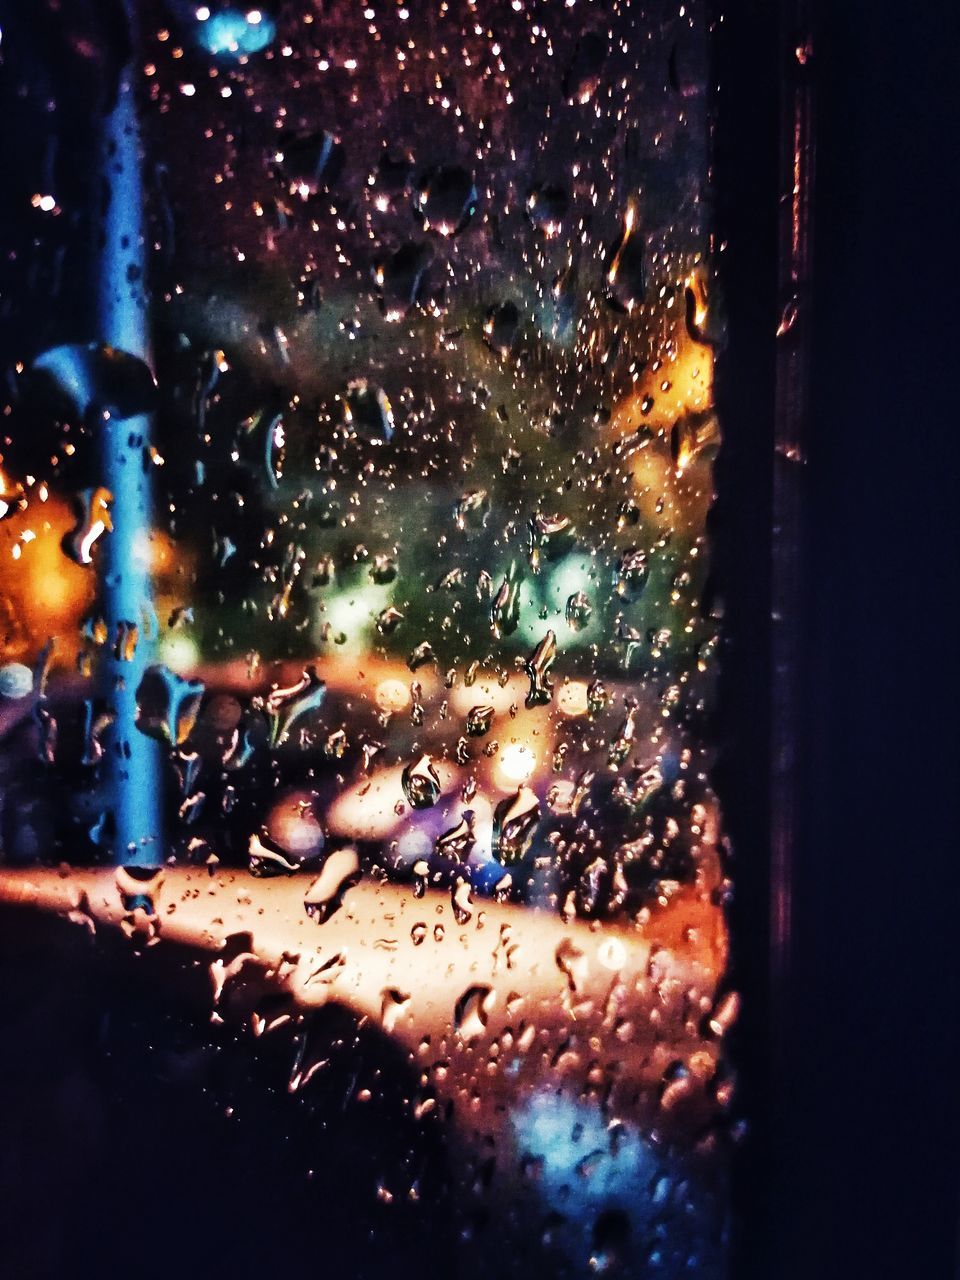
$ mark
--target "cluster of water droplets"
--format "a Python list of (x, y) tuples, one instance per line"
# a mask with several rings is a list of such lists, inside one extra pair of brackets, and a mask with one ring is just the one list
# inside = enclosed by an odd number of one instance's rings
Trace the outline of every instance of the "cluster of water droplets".
[[(5, 604), (11, 653), (0, 670), (0, 714), (43, 767), (13, 776), (1, 810), (5, 858), (125, 862), (112, 826), (107, 764), (130, 746), (116, 728), (127, 688), (135, 695), (134, 732), (151, 740), (161, 820), (154, 860), (192, 869), (249, 871), (264, 893), (303, 877), (297, 912), (314, 927), (304, 950), (355, 920), (360, 889), (383, 890), (382, 925), (368, 923), (370, 953), (425, 955), (489, 931), (498, 980), (458, 978), (444, 1006), (446, 1054), (493, 1080), (523, 1076), (541, 1030), (521, 991), (519, 943), (483, 912), (519, 908), (548, 917), (550, 997), (573, 1028), (564, 1038), (543, 1023), (545, 1071), (579, 1080), (576, 1107), (611, 1106), (616, 1072), (594, 1064), (576, 1019), (609, 1046), (640, 1042), (630, 1001), (640, 993), (646, 1032), (684, 1042), (667, 1061), (657, 1049), (643, 1067), (661, 1112), (681, 1112), (716, 1084), (714, 1048), (735, 1015), (735, 1004), (712, 996), (728, 884), (711, 771), (710, 723), (723, 603), (710, 580), (707, 523), (719, 429), (712, 402), (712, 360), (724, 337), (708, 204), (707, 7), (568, 6), (503, 4), (251, 14), (215, 5), (144, 33), (141, 86), (149, 129), (153, 359), (92, 342), (51, 346), (16, 369), (13, 413), (42, 422), (45, 456), (3, 445), (0, 526), (19, 576), (47, 573), (65, 585), (56, 646), (41, 661), (26, 591)], [(115, 438), (149, 482), (153, 500), (137, 548), (151, 597), (118, 616), (113, 609), (117, 503), (103, 473), (103, 440)], [(669, 956), (600, 1007), (586, 942), (552, 930), (609, 928), (604, 976), (619, 974), (626, 945), (671, 912), (690, 914), (684, 987)], [(593, 1187), (617, 1151), (549, 1130), (534, 1102), (516, 1154), (554, 1188)], [(215, 960), (217, 1009), (260, 980), (286, 1003), (270, 1017), (257, 1005), (258, 1035), (296, 1022), (300, 961), (265, 962), (252, 942)], [(591, 1268), (613, 1272), (638, 1258), (620, 1217), (589, 1195)], [(153, 880), (122, 879), (123, 927), (140, 948), (163, 937)], [(414, 982), (396, 973), (376, 988), (376, 1017), (397, 1038), (419, 1009)], [(317, 970), (324, 995), (346, 981), (354, 955), (336, 945)], [(40, 793), (53, 779), (67, 797), (60, 813), (41, 812)], [(316, 1071), (299, 1028), (296, 1089)], [(426, 1115), (443, 1092), (432, 1066), (418, 1104)], [(391, 898), (424, 905), (401, 930)], [(685, 1203), (657, 1174), (651, 1201)], [(668, 1252), (651, 1243), (644, 1265), (655, 1269)]]

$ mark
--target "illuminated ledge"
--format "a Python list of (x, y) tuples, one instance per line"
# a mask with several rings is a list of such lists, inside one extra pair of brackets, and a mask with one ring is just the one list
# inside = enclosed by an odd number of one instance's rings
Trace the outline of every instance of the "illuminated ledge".
[[(704, 1036), (727, 957), (724, 918), (703, 884), (684, 887), (642, 926), (593, 925), (489, 900), (472, 900), (458, 924), (449, 895), (429, 890), (418, 899), (409, 887), (363, 881), (345, 891), (339, 907), (322, 923), (307, 913), (303, 902), (314, 880), (306, 875), (261, 880), (241, 871), (166, 868), (144, 883), (122, 869), (64, 869), (0, 869), (0, 904), (65, 917), (90, 930), (124, 930), (132, 947), (177, 945), (209, 956), (214, 1018), (230, 1017), (239, 1003), (257, 1035), (286, 1023), (308, 1023), (310, 1011), (331, 1001), (378, 1026), (404, 1049), (425, 1083), (425, 1109), (444, 1099), (474, 1129), (524, 1093), (548, 1083), (607, 1098), (613, 1110), (667, 1112), (688, 1123), (703, 1115), (720, 1054), (721, 1025)], [(672, 1084), (668, 1068), (680, 1058), (688, 1070)], [(309, 1063), (291, 1076), (291, 1089), (303, 1084)]]

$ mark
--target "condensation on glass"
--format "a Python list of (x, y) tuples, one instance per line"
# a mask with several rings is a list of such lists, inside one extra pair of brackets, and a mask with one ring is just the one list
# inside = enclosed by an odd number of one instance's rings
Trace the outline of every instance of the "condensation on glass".
[[(0, 897), (66, 915), (98, 938), (120, 930), (134, 952), (188, 949), (209, 971), (206, 1035), (233, 1053), (281, 1059), (289, 1096), (323, 1105), (333, 1072), (349, 1117), (396, 1094), (410, 1151), (385, 1137), (381, 1179), (369, 1186), (369, 1220), (418, 1199), (421, 1130), (438, 1140), (450, 1184), (435, 1211), (456, 1218), (449, 1274), (508, 1275), (522, 1262), (546, 1275), (722, 1275), (733, 1078), (722, 1048), (738, 1002), (726, 985), (725, 865), (708, 730), (719, 642), (706, 533), (719, 431), (711, 399), (713, 357), (722, 337), (709, 192), (708, 5), (573, 2), (200, 5), (178, 1), (136, 5), (128, 66), (102, 104), (95, 306), (88, 331), (25, 353), (10, 376), (0, 526), (4, 764)], [(23, 440), (40, 427), (53, 446), (39, 463)], [(58, 193), (39, 191), (34, 209), (54, 220)]]

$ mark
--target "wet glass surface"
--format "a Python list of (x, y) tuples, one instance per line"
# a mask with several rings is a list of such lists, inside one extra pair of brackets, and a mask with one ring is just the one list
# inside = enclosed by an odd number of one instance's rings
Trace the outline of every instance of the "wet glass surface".
[[(211, 1244), (242, 1275), (310, 1251), (332, 1274), (378, 1276), (428, 1265), (454, 1275), (724, 1275), (733, 1073), (722, 1048), (739, 1006), (726, 981), (728, 880), (710, 733), (723, 612), (710, 580), (708, 517), (720, 430), (712, 401), (713, 358), (724, 337), (711, 220), (708, 5), (525, 3), (233, 6), (138, 5), (136, 30), (77, 5), (40, 32), (14, 27), (25, 51), (7, 92), (40, 60), (60, 140), (71, 99), (56, 77), (78, 67), (100, 90), (86, 151), (47, 163), (50, 189), (31, 193), (9, 275), (14, 299), (41, 285), (64, 306), (9, 337), (0, 510), (1, 900), (9, 904), (8, 965), (32, 954), (34, 977), (10, 1017), (17, 1044), (36, 1034), (34, 1003), (49, 1001), (50, 1151), (74, 1114), (91, 1130), (66, 1162), (64, 1198), (90, 1176), (115, 1196), (133, 1162), (141, 1186), (208, 1249), (162, 1243), (139, 1270), (207, 1274)], [(17, 1247), (53, 1275), (70, 1249), (69, 1231), (37, 1247), (33, 1230)], [(251, 1218), (246, 1245), (196, 1211), (204, 1179), (213, 1184), (211, 1217)]]

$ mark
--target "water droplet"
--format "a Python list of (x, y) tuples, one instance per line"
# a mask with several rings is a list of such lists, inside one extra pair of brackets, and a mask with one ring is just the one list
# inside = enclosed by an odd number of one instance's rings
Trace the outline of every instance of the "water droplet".
[(34, 679), (32, 670), (22, 663), (10, 662), (0, 666), (0, 697), (10, 700), (16, 700), (26, 697), (34, 690)]
[(406, 1014), (411, 998), (410, 994), (395, 988), (385, 988), (381, 994), (381, 1006), (380, 1011), (381, 1021), (385, 1032), (391, 1035), (399, 1019)]
[(332, 555), (326, 554), (318, 558), (314, 571), (312, 582), (313, 586), (318, 587), (330, 585), (335, 577), (335, 563)]
[(271, 805), (265, 820), (264, 831), (270, 843), (285, 855), (301, 863), (317, 860), (323, 852), (326, 841), (317, 798), (312, 791), (300, 787), (289, 791)]
[(413, 175), (414, 161), (409, 154), (395, 154), (385, 147), (378, 163), (374, 182), (375, 202), (379, 210), (384, 213), (396, 197), (401, 197), (408, 193)]
[(396, 629), (402, 620), (404, 615), (397, 609), (392, 606), (388, 606), (377, 616), (376, 627), (378, 632), (384, 636), (391, 635)]
[(432, 251), (427, 244), (411, 242), (401, 247), (393, 254), (378, 261), (373, 268), (374, 279), (377, 287), (379, 305), (384, 318), (389, 322), (394, 323), (407, 316), (421, 300), (424, 288), (425, 275), (432, 259)]
[(93, 563), (92, 549), (104, 532), (112, 532), (113, 526), (110, 507), (114, 498), (108, 489), (100, 486), (79, 491), (76, 500), (78, 522), (71, 531), (64, 535), (62, 546), (66, 554), (77, 564), (87, 566)]
[(569, 195), (564, 188), (550, 184), (534, 187), (527, 196), (525, 207), (527, 216), (534, 227), (549, 239), (559, 235), (569, 207)]
[(458, 863), (465, 862), (475, 842), (472, 811), (466, 810), (456, 825), (442, 833), (435, 842), (435, 853), (440, 856), (451, 858)]
[(454, 1014), (454, 1026), (459, 1038), (468, 1042), (482, 1035), (488, 1024), (490, 1012), (495, 1002), (495, 994), (490, 986), (478, 984), (470, 987), (462, 994), (456, 1004)]
[(357, 379), (349, 384), (344, 401), (344, 414), (346, 423), (356, 433), (372, 443), (382, 443), (391, 441), (394, 431), (394, 420), (391, 405), (383, 390), (364, 379)]
[(617, 563), (614, 576), (614, 585), (617, 595), (627, 602), (633, 602), (639, 598), (647, 582), (649, 575), (649, 561), (645, 551), (634, 546), (626, 550), (620, 557)]
[(694, 1081), (687, 1066), (681, 1060), (675, 1060), (664, 1071), (659, 1097), (660, 1106), (666, 1111), (670, 1111), (679, 1105), (691, 1092), (694, 1086)]
[(577, 305), (577, 293), (579, 273), (576, 258), (572, 254), (567, 266), (556, 275), (552, 281), (548, 303), (544, 310), (544, 320), (549, 338), (562, 346), (572, 343), (576, 333)]
[(569, 518), (561, 515), (547, 516), (538, 509), (529, 520), (527, 526), (529, 563), (533, 573), (539, 573), (542, 552), (547, 552), (551, 555), (556, 554), (555, 546), (561, 539), (561, 535), (566, 535), (567, 539), (575, 532)]
[(415, 671), (428, 664), (435, 663), (437, 659), (430, 642), (424, 641), (415, 648), (410, 654), (407, 661), (407, 665), (411, 671)]
[[(593, 1224), (592, 1238), (591, 1269), (596, 1272), (616, 1274), (620, 1271), (629, 1249), (631, 1226), (629, 1216), (621, 1209), (606, 1209), (598, 1215)], [(659, 1255), (651, 1261), (651, 1270), (658, 1268)]]
[(496, 713), (493, 706), (486, 704), (481, 704), (471, 708), (467, 715), (466, 722), (466, 731), (468, 735), (475, 737), (482, 737), (488, 733), (492, 725)]
[(117, 867), (115, 881), (124, 911), (120, 924), (121, 930), (127, 939), (138, 949), (155, 945), (159, 942), (161, 927), (158, 911), (158, 902), (164, 879), (163, 869), (138, 866)]
[(617, 767), (624, 763), (634, 746), (638, 731), (636, 719), (637, 715), (637, 704), (633, 702), (628, 705), (628, 710), (615, 739), (611, 742), (608, 753), (608, 761), (611, 767)]
[(276, 489), (282, 479), (285, 454), (286, 437), (282, 414), (261, 409), (240, 424), (240, 444), (245, 463), (254, 474), (265, 479), (270, 488)]
[(736, 1021), (740, 1010), (740, 997), (737, 991), (729, 991), (718, 999), (710, 1015), (708, 1022), (709, 1029), (715, 1036), (720, 1037), (726, 1034)]
[(611, 936), (607, 938), (597, 947), (597, 959), (602, 966), (610, 971), (617, 972), (622, 970), (627, 960), (627, 949), (619, 938)]
[(342, 172), (345, 156), (341, 143), (329, 131), (321, 130), (314, 132), (287, 136), (281, 139), (273, 158), (289, 194), (305, 199), (329, 187)]
[(299, 681), (292, 686), (274, 689), (262, 702), (270, 722), (270, 744), (277, 747), (287, 741), (293, 728), (306, 716), (321, 706), (326, 695), (326, 684), (319, 676), (315, 666), (305, 668)]
[(589, 598), (585, 593), (579, 591), (570, 595), (567, 600), (565, 610), (565, 619), (569, 627), (576, 632), (582, 631), (589, 625), (593, 612), (593, 608)]
[(643, 237), (636, 228), (637, 214), (635, 205), (631, 202), (627, 207), (620, 236), (609, 256), (605, 279), (608, 303), (616, 310), (630, 314), (643, 300), (646, 288), (645, 249)]
[(687, 413), (676, 422), (671, 430), (671, 456), (678, 474), (682, 474), (689, 465), (700, 458), (711, 459), (716, 456), (720, 443), (719, 423), (716, 414), (711, 410)]
[(487, 313), (483, 327), (484, 339), (488, 346), (502, 358), (509, 356), (516, 341), (520, 325), (520, 313), (515, 303), (508, 300), (491, 308)]
[(295, 860), (286, 857), (278, 850), (271, 848), (258, 834), (252, 834), (249, 839), (248, 854), (248, 865), (250, 873), (259, 878), (266, 878), (282, 875), (292, 875), (300, 870), (300, 864)]
[(156, 664), (147, 668), (136, 692), (137, 706), (137, 727), (144, 733), (170, 745), (179, 746), (188, 739), (195, 725), (204, 691), (203, 682), (185, 679), (163, 665)]
[(564, 77), (563, 91), (566, 98), (586, 106), (596, 92), (608, 51), (607, 41), (601, 33), (596, 31), (587, 31), (579, 38), (570, 64)]
[(441, 791), (441, 783), (431, 758), (424, 753), (414, 764), (407, 764), (402, 771), (401, 782), (404, 794), (409, 804), (415, 809), (424, 809), (432, 807), (439, 798)]
[(549, 674), (556, 656), (556, 638), (553, 630), (548, 630), (525, 663), (525, 670), (531, 683), (525, 701), (526, 708), (547, 704), (551, 701), (553, 686)]
[(585, 953), (568, 938), (564, 938), (558, 945), (555, 952), (555, 961), (558, 967), (566, 976), (569, 988), (574, 994), (582, 990), (586, 984), (589, 972), (589, 962)]
[(425, 229), (446, 237), (454, 236), (466, 227), (476, 212), (478, 197), (472, 174), (465, 168), (455, 165), (443, 165), (430, 170), (420, 179), (413, 197), (413, 206)]
[(152, 913), (156, 912), (160, 892), (164, 879), (163, 869), (134, 866), (119, 866), (115, 873), (115, 883), (125, 909), (129, 910), (136, 906), (142, 906)]
[(456, 504), (455, 517), (457, 528), (461, 531), (482, 529), (486, 523), (490, 513), (490, 500), (486, 489), (475, 489), (463, 493)]
[(460, 927), (466, 925), (473, 918), (472, 906), (471, 885), (468, 878), (460, 878), (453, 884), (451, 891), (451, 904), (455, 920)]
[(86, 422), (94, 417), (109, 417), (122, 420), (150, 412), (155, 404), (157, 387), (153, 374), (146, 362), (134, 355), (103, 344), (90, 343), (86, 344), (67, 344), (48, 349), (33, 362), (33, 369), (50, 379), (60, 393), (68, 399), (74, 412)]
[(395, 580), (397, 576), (397, 566), (395, 556), (384, 553), (378, 553), (373, 559), (370, 566), (369, 573), (371, 580), (379, 585), (386, 585)]
[(776, 332), (776, 337), (783, 337), (791, 333), (797, 323), (800, 313), (800, 305), (797, 296), (792, 296), (784, 305)]
[(333, 851), (327, 858), (320, 874), (309, 887), (304, 899), (304, 911), (322, 925), (340, 908), (345, 892), (360, 878), (360, 861), (355, 849), (349, 847)]
[(604, 709), (608, 701), (608, 693), (606, 687), (600, 679), (596, 679), (587, 686), (587, 701), (588, 711), (592, 714), (597, 714)]
[(685, 320), (688, 333), (694, 341), (707, 345), (721, 345), (724, 335), (724, 328), (719, 306), (709, 306), (706, 280), (701, 271), (688, 278), (685, 288)]
[(490, 610), (491, 628), (495, 637), (499, 639), (514, 632), (518, 626), (520, 610), (520, 590), (522, 583), (522, 575), (517, 562), (512, 560), (506, 574), (492, 601)]
[(504, 799), (495, 807), (492, 851), (495, 859), (502, 865), (512, 865), (521, 860), (531, 844), (536, 827), (540, 819), (540, 807), (536, 794), (525, 786), (520, 786), (515, 794)]

